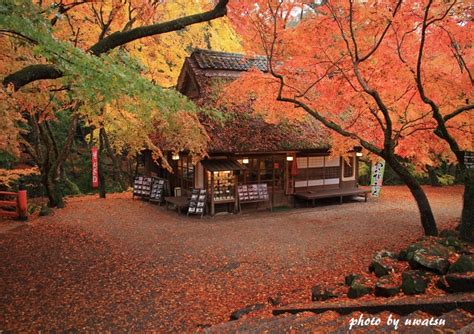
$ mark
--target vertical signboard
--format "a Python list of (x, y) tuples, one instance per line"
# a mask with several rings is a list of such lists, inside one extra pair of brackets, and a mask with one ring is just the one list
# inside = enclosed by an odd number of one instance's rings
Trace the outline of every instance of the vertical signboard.
[(464, 163), (467, 169), (474, 169), (474, 152), (470, 151), (465, 151), (464, 154)]
[(97, 188), (99, 184), (98, 167), (98, 151), (96, 147), (92, 147), (91, 151), (92, 161), (92, 186), (93, 188)]
[(380, 160), (372, 166), (371, 177), (371, 183), (372, 191), (371, 193), (373, 197), (377, 197), (379, 196), (383, 181), (383, 177), (385, 165), (385, 161), (384, 160)]

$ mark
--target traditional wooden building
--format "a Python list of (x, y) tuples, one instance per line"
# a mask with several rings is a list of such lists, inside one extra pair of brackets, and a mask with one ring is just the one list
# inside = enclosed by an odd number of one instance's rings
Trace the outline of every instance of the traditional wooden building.
[[(209, 150), (209, 157), (193, 166), (191, 158), (183, 151), (177, 160), (170, 159), (174, 173), (167, 172), (153, 163), (150, 156), (144, 155), (147, 174), (165, 177), (169, 180), (171, 189), (178, 189), (177, 195), (187, 196), (192, 188), (206, 188), (209, 200), (208, 211), (212, 214), (220, 210), (238, 209), (239, 204), (255, 203), (273, 207), (292, 204), (295, 198), (312, 199), (323, 197), (338, 197), (361, 194), (358, 185), (358, 165), (356, 152), (349, 153), (349, 158), (329, 156), (330, 145), (328, 131), (311, 118), (295, 121), (288, 121), (277, 124), (270, 124), (248, 107), (242, 106), (222, 111), (229, 114), (223, 124), (218, 124), (204, 115), (199, 117), (210, 137)], [(265, 57), (245, 57), (245, 55), (204, 50), (196, 50), (185, 61), (178, 80), (177, 89), (199, 105), (209, 104), (214, 88), (223, 81), (234, 80), (243, 72), (255, 67), (262, 71), (267, 71), (266, 61)]]

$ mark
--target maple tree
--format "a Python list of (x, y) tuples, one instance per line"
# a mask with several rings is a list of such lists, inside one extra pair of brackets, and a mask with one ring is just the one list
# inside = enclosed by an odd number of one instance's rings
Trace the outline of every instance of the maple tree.
[[(421, 99), (429, 108), (436, 123), (435, 134), (447, 143), (463, 174), (465, 187), (460, 228), (460, 236), (467, 240), (474, 241), (474, 170), (467, 168), (464, 158), (464, 150), (473, 150), (472, 113), (466, 114), (474, 109), (474, 104), (472, 100), (472, 89), (474, 85), (474, 78), (471, 71), (472, 62), (474, 56), (472, 50), (473, 46), (472, 18), (471, 14), (472, 4), (459, 7), (456, 1), (441, 6), (433, 1), (429, 0), (424, 9), (423, 19), (421, 23), (421, 36), (416, 36), (415, 40), (408, 38), (396, 44), (400, 61), (407, 66), (414, 76), (418, 93)], [(418, 48), (416, 60), (407, 60), (401, 54), (401, 50), (413, 47), (415, 51), (417, 44)], [(465, 138), (460, 138), (456, 130), (458, 126), (452, 126), (453, 119), (458, 122), (461, 120), (468, 129)], [(432, 58), (440, 65), (433, 74)], [(452, 87), (454, 81), (455, 90)], [(465, 103), (461, 102), (464, 97)], [(467, 143), (463, 139), (468, 139)]]
[[(227, 90), (229, 96), (238, 101), (247, 99), (250, 93), (254, 102), (253, 107), (271, 118), (280, 117), (298, 118), (306, 112), (332, 131), (333, 151), (343, 153), (359, 144), (369, 152), (384, 159), (409, 188), (417, 203), (423, 228), (426, 235), (437, 235), (437, 228), (428, 199), (416, 179), (404, 163), (406, 158), (423, 165), (432, 162), (429, 156), (442, 155), (452, 159), (459, 156), (448, 138), (442, 131), (444, 125), (451, 138), (456, 141), (458, 149), (472, 149), (471, 108), (472, 82), (468, 65), (472, 57), (472, 34), (469, 2), (453, 1), (438, 3), (430, 9), (430, 2), (400, 0), (385, 2), (361, 1), (259, 1), (231, 3), (230, 18), (246, 39), (246, 47), (249, 52), (267, 54), (269, 73), (251, 71), (230, 85)], [(436, 102), (435, 108), (423, 94), (424, 85)], [(422, 42), (423, 31), (430, 34), (429, 41)], [(471, 194), (465, 207), (472, 207)], [(440, 134), (449, 144), (435, 136)], [(456, 43), (449, 40), (454, 35)], [(440, 120), (438, 113), (445, 113)]]
[[(63, 206), (62, 195), (57, 189), (58, 180), (64, 177), (64, 164), (77, 137), (77, 128), (85, 129), (82, 139), (88, 142), (88, 146), (98, 145), (100, 153), (110, 157), (116, 170), (120, 170), (120, 155), (133, 157), (146, 148), (151, 150), (154, 158), (165, 166), (169, 167), (160, 147), (149, 138), (158, 131), (173, 151), (185, 150), (198, 157), (206, 153), (207, 135), (198, 122), (196, 106), (171, 88), (167, 89), (177, 76), (177, 69), (184, 60), (185, 48), (207, 43), (211, 46), (239, 49), (238, 39), (226, 22), (193, 26), (199, 23), (210, 21), (225, 15), (228, 1), (202, 2), (187, 6), (185, 1), (168, 2), (128, 1), (95, 2), (89, 1), (66, 2), (42, 1), (37, 5), (25, 0), (5, 2), (0, 9), (0, 40), (11, 47), (1, 51), (3, 82), (1, 93), (0, 111), (6, 122), (2, 124), (4, 141), (1, 149), (18, 154), (20, 149), (27, 152), (39, 167), (50, 206)], [(56, 130), (59, 113), (66, 113), (67, 131), (58, 137)], [(166, 47), (178, 41), (183, 43), (172, 48)], [(100, 184), (101, 193), (105, 196), (105, 184)], [(173, 36), (159, 35), (176, 31)], [(182, 30), (189, 26), (189, 31)]]

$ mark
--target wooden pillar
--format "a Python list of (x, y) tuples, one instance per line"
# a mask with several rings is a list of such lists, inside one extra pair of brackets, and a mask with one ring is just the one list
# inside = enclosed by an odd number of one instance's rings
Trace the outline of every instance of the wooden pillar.
[(326, 184), (326, 156), (323, 156), (323, 189), (325, 188)]
[(272, 155), (272, 186), (271, 203), (271, 209), (274, 205), (274, 201), (275, 183), (275, 162), (274, 155)]
[(211, 176), (211, 195), (210, 193), (211, 199), (211, 216), (213, 216), (215, 215), (215, 211), (214, 194), (214, 176), (213, 172), (209, 172)]
[(238, 208), (238, 190), (237, 192), (238, 186), (238, 177), (234, 171), (234, 213), (237, 212)]
[(305, 170), (306, 174), (306, 176), (307, 188), (306, 186), (307, 190), (306, 188), (307, 192), (309, 189), (309, 177), (308, 173), (309, 175), (308, 169), (309, 171), (309, 156), (308, 154), (306, 158), (307, 158), (306, 172)]
[(342, 184), (343, 182), (343, 178), (342, 178), (344, 171), (344, 161), (342, 156), (338, 159), (340, 159), (340, 165), (339, 182), (339, 188), (340, 190), (343, 186)]
[(20, 189), (17, 194), (17, 207), (18, 219), (22, 221), (26, 221), (28, 219), (27, 202), (27, 191), (25, 190), (20, 186)]

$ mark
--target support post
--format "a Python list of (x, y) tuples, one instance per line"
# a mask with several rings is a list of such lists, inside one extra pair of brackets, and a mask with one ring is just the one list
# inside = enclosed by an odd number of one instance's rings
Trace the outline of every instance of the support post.
[(19, 189), (17, 196), (17, 205), (18, 219), (22, 221), (26, 221), (28, 217), (27, 213), (27, 191), (24, 189), (24, 185), (20, 182)]

